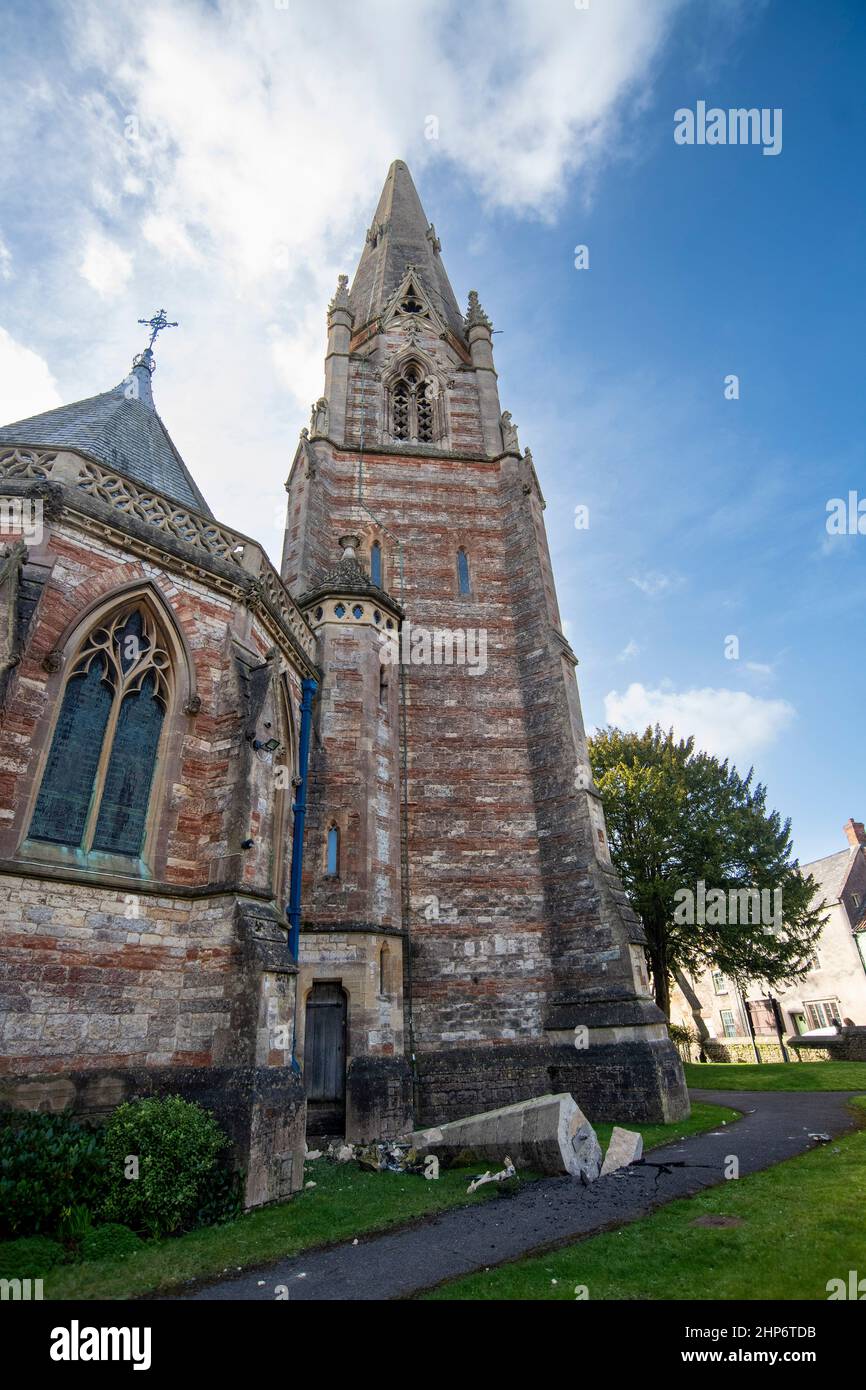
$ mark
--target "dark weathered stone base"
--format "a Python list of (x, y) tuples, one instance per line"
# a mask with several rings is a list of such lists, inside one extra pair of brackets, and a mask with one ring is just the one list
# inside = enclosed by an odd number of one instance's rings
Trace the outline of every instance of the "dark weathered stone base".
[(402, 1057), (358, 1056), (351, 1061), (347, 1075), (346, 1120), (346, 1138), (351, 1142), (384, 1139), (396, 1139), (413, 1127), (411, 1072), (408, 1060)]
[(232, 1141), (232, 1166), (245, 1173), (245, 1206), (252, 1207), (287, 1197), (302, 1187), (305, 1144), (305, 1097), (300, 1079), (287, 1067), (165, 1067), (77, 1071), (59, 1075), (11, 1076), (0, 1078), (0, 1110), (65, 1111), (102, 1120), (124, 1100), (149, 1096), (180, 1095), (211, 1110)]
[(641, 1123), (673, 1122), (688, 1116), (690, 1109), (680, 1058), (669, 1040), (634, 1040), (592, 1046), (583, 1051), (561, 1044), (458, 1049), (418, 1055), (418, 1124), (426, 1127), (549, 1093), (569, 1092), (590, 1120)]

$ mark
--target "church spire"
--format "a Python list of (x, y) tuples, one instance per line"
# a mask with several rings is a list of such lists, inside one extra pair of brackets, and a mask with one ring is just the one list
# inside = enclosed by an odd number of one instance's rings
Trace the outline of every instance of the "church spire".
[(408, 167), (403, 161), (397, 160), (390, 167), (371, 225), (367, 232), (366, 243), (350, 290), (350, 300), (356, 332), (382, 312), (401, 283), (410, 264), (419, 281), (419, 285), (440, 317), (461, 341), (465, 336), (463, 319), (441, 258), (441, 244), (424, 211)]

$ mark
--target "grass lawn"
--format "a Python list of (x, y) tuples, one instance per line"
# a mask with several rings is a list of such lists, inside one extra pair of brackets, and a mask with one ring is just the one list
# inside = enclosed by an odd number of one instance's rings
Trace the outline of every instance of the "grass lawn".
[[(716, 1128), (722, 1124), (731, 1122), (739, 1118), (739, 1112), (728, 1108), (705, 1103), (693, 1102), (690, 1118), (675, 1124), (649, 1124), (641, 1125), (625, 1122), (622, 1127), (642, 1133), (645, 1150), (663, 1145), (688, 1136)], [(606, 1151), (614, 1125), (606, 1123), (600, 1123), (594, 1127), (602, 1147)]]
[[(251, 1266), (427, 1217), (447, 1208), (481, 1201), (502, 1200), (490, 1185), (467, 1197), (466, 1188), (479, 1169), (442, 1170), (439, 1180), (429, 1181), (417, 1176), (366, 1172), (352, 1164), (342, 1165), (320, 1160), (307, 1165), (306, 1177), (318, 1185), (295, 1196), (291, 1201), (246, 1214), (225, 1225), (202, 1229), (180, 1237), (151, 1242), (120, 1262), (94, 1261), (56, 1267), (44, 1276), (45, 1299), (118, 1299), (166, 1290), (192, 1279), (209, 1277)], [(737, 1119), (736, 1110), (697, 1103), (689, 1120), (673, 1125), (629, 1126), (640, 1130), (648, 1148)], [(605, 1147), (613, 1125), (599, 1125), (596, 1132)], [(22, 1270), (22, 1277), (39, 1271)]]
[(797, 1063), (743, 1063), (687, 1064), (684, 1069), (688, 1087), (716, 1090), (805, 1091), (866, 1090), (866, 1062), (847, 1062), (821, 1061)]
[[(725, 1182), (694, 1197), (673, 1202), (638, 1222), (587, 1239), (555, 1252), (510, 1264), (448, 1284), (424, 1297), (439, 1300), (575, 1300), (577, 1286), (586, 1286), (589, 1299), (678, 1300), (824, 1300), (830, 1278), (847, 1279), (852, 1268), (866, 1275), (866, 1127), (852, 1135), (760, 1173)], [(738, 1218), (741, 1224), (729, 1227), (695, 1227), (695, 1218), (712, 1215)], [(851, 1102), (866, 1126), (866, 1098)]]

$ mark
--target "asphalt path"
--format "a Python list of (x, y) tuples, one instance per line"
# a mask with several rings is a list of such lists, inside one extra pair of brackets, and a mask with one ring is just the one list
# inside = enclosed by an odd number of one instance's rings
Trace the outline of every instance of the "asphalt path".
[(446, 1281), (641, 1218), (663, 1204), (723, 1182), (728, 1157), (737, 1157), (740, 1177), (774, 1165), (817, 1146), (810, 1133), (826, 1133), (835, 1138), (856, 1127), (847, 1103), (856, 1092), (742, 1092), (693, 1090), (692, 1098), (739, 1110), (743, 1118), (709, 1132), (646, 1153), (644, 1162), (585, 1186), (572, 1177), (545, 1178), (528, 1184), (514, 1196), (491, 1199), (483, 1204), (451, 1210), (402, 1229), (303, 1254), (178, 1292), (174, 1299), (272, 1301), (280, 1296), (290, 1301), (349, 1300), (366, 1301), (406, 1298)]

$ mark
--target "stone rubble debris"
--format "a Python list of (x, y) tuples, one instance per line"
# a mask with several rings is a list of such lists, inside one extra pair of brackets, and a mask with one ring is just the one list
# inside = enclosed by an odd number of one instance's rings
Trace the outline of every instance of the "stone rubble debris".
[(408, 1144), (382, 1141), (356, 1145), (333, 1141), (323, 1155), (340, 1163), (355, 1161), (359, 1167), (368, 1171), (387, 1171), (402, 1173), (423, 1174), (423, 1166), (415, 1149)]

